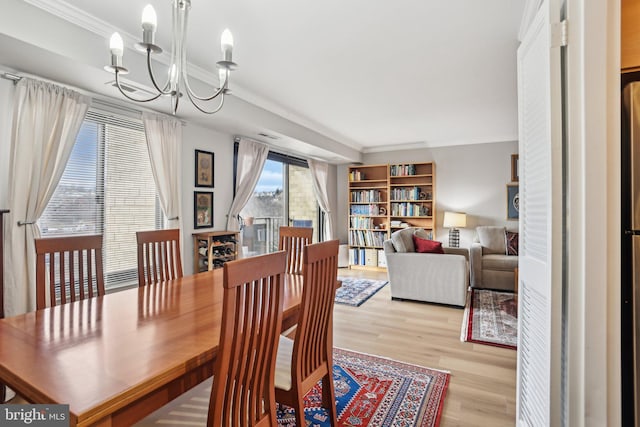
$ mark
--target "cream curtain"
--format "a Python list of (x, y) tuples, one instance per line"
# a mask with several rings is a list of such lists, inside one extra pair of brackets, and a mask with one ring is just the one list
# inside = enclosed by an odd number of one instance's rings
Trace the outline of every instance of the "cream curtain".
[(316, 195), (319, 206), (325, 212), (325, 233), (324, 240), (332, 240), (335, 234), (334, 223), (335, 207), (331, 206), (330, 200), (327, 189), (328, 185), (328, 175), (329, 165), (325, 162), (309, 159), (308, 162), (309, 168), (311, 172), (314, 191)]
[(5, 288), (5, 312), (7, 316), (17, 315), (35, 309), (35, 264), (36, 260), (34, 239), (40, 237), (40, 231), (36, 222), (42, 214), (55, 190), (68, 161), (78, 133), (90, 104), (90, 99), (71, 90), (47, 83), (24, 78), (17, 84), (14, 101), (10, 157), (9, 210), (5, 247), (11, 248), (7, 257)]
[(235, 196), (228, 214), (227, 230), (234, 231), (238, 231), (240, 227), (238, 216), (240, 212), (249, 200), (257, 184), (267, 158), (269, 150), (266, 145), (246, 138), (241, 138), (239, 144), (236, 175), (236, 191)]
[(180, 121), (170, 117), (144, 112), (142, 116), (144, 125), (148, 151), (154, 178), (161, 206), (167, 218), (167, 227), (182, 229), (181, 206), (182, 171), (181, 169), (182, 125)]

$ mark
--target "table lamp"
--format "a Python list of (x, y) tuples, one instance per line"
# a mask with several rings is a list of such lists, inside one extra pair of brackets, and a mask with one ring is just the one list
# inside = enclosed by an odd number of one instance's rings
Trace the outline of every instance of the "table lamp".
[(443, 228), (449, 228), (449, 247), (459, 247), (459, 227), (463, 228), (466, 227), (466, 214), (458, 212), (448, 212), (448, 211), (444, 213)]

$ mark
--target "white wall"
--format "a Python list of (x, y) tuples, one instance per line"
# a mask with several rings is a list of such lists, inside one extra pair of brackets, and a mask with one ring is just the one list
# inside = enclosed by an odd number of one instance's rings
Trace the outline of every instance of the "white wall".
[[(193, 237), (191, 233), (216, 230), (226, 230), (227, 214), (233, 198), (233, 136), (228, 134), (191, 124), (187, 124), (183, 129), (182, 172), (183, 177), (182, 196), (183, 254), (184, 275), (193, 274)], [(214, 204), (213, 229), (194, 229), (194, 216), (193, 207), (194, 191), (212, 191), (214, 195)], [(214, 153), (214, 188), (196, 188), (194, 184), (195, 164), (195, 149), (209, 151)]]
[[(448, 229), (442, 229), (443, 213), (447, 210), (459, 211), (467, 213), (467, 227), (460, 230), (460, 247), (468, 247), (473, 240), (475, 227), (479, 225), (504, 225), (511, 229), (518, 229), (518, 221), (506, 220), (506, 185), (511, 182), (511, 155), (518, 152), (518, 142), (503, 142), (497, 143), (482, 144), (371, 153), (363, 155), (363, 164), (405, 163), (434, 161), (436, 166), (436, 184), (435, 193), (437, 214), (436, 239), (448, 244)], [(338, 235), (342, 242), (347, 242), (348, 195), (347, 190), (347, 164), (338, 167), (338, 199), (340, 206), (338, 213)]]

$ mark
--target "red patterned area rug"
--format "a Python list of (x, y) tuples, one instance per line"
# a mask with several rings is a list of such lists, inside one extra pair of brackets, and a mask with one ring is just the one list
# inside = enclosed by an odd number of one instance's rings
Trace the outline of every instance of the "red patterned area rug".
[(513, 349), (517, 349), (517, 301), (513, 293), (479, 289), (471, 289), (464, 315), (461, 336), (462, 341), (478, 343)]
[[(450, 373), (356, 352), (335, 348), (334, 353), (334, 384), (336, 396), (339, 427), (369, 426), (373, 427), (396, 426), (416, 427), (439, 426), (444, 400), (450, 377)], [(155, 426), (159, 425), (190, 426), (206, 425), (211, 379), (189, 391), (189, 399), (179, 398), (183, 405), (169, 404), (149, 416), (137, 426)], [(319, 384), (305, 396), (305, 416), (307, 426), (316, 427), (330, 426), (327, 412), (320, 408), (321, 390)], [(282, 427), (292, 427), (296, 425), (293, 409), (283, 406), (278, 409), (278, 425)]]

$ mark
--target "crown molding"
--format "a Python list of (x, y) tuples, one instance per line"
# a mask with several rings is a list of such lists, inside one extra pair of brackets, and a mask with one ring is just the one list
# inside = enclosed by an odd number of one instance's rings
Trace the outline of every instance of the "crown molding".
[(478, 138), (459, 140), (455, 139), (434, 141), (425, 141), (390, 145), (384, 145), (373, 147), (368, 147), (361, 150), (363, 154), (397, 151), (412, 150), (429, 148), (450, 147), (457, 146), (483, 144), (496, 143), (518, 142), (518, 138), (506, 137), (499, 137), (495, 138)]
[(113, 26), (105, 21), (101, 20), (70, 4), (62, 0), (22, 0), (26, 3), (43, 10), (57, 17), (67, 21), (96, 34), (109, 37), (113, 30)]

